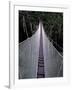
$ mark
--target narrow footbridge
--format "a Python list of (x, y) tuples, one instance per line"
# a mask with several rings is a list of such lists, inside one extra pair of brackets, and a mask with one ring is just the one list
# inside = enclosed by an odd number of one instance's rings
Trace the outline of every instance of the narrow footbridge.
[(38, 29), (34, 35), (31, 36), (33, 37), (26, 39), (28, 40), (25, 40), (19, 44), (19, 77), (20, 79), (31, 78), (43, 78), (47, 77), (45, 78), (54, 77), (62, 77), (63, 75), (63, 58), (62, 56), (53, 45), (50, 41), (48, 37), (46, 35), (44, 31), (43, 25), (40, 21), (39, 26), (39, 28)]

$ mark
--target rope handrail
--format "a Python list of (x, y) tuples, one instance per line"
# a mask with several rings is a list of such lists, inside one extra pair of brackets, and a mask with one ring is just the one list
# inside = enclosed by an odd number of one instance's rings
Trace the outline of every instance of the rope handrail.
[(63, 49), (59, 44), (49, 37), (49, 38), (51, 41), (52, 42), (58, 46), (62, 51)]

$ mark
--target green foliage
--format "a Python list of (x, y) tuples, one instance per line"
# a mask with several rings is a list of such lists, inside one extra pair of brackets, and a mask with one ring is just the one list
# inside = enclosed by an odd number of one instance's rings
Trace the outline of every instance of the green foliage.
[[(63, 47), (63, 13), (58, 12), (60, 13), (56, 12), (46, 12), (32, 11), (19, 11), (20, 23), (21, 26), (23, 22), (22, 21), (22, 17), (24, 16), (25, 17), (25, 21), (26, 27), (24, 27), (28, 29), (27, 30), (28, 33), (32, 32), (30, 33), (33, 34), (36, 32), (37, 28), (36, 27), (38, 26), (40, 19), (42, 21), (45, 31), (50, 40), (52, 39), (55, 43), (56, 42), (62, 49)], [(53, 43), (56, 48), (59, 49), (59, 47), (58, 47)], [(61, 52), (62, 52), (62, 50), (58, 50)], [(28, 26), (30, 28), (27, 28)]]

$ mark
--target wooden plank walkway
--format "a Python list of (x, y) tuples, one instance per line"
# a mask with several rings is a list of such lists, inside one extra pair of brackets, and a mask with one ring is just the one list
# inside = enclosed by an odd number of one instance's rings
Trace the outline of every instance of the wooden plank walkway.
[(45, 77), (44, 66), (44, 61), (43, 48), (43, 43), (42, 30), (42, 23), (40, 26), (41, 33), (40, 31), (40, 41), (39, 52), (38, 65), (37, 78), (44, 78)]

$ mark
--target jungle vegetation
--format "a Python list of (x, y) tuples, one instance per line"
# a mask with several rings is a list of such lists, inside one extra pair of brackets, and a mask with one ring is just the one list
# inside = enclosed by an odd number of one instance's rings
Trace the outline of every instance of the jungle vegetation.
[(56, 12), (46, 12), (32, 11), (21, 11), (20, 9), (19, 14), (19, 43), (27, 39), (27, 38), (32, 36), (36, 31), (38, 27), (40, 19), (42, 21), (44, 28), (45, 32), (49, 39), (60, 53), (62, 54), (63, 52), (63, 13), (59, 12), (60, 13)]

